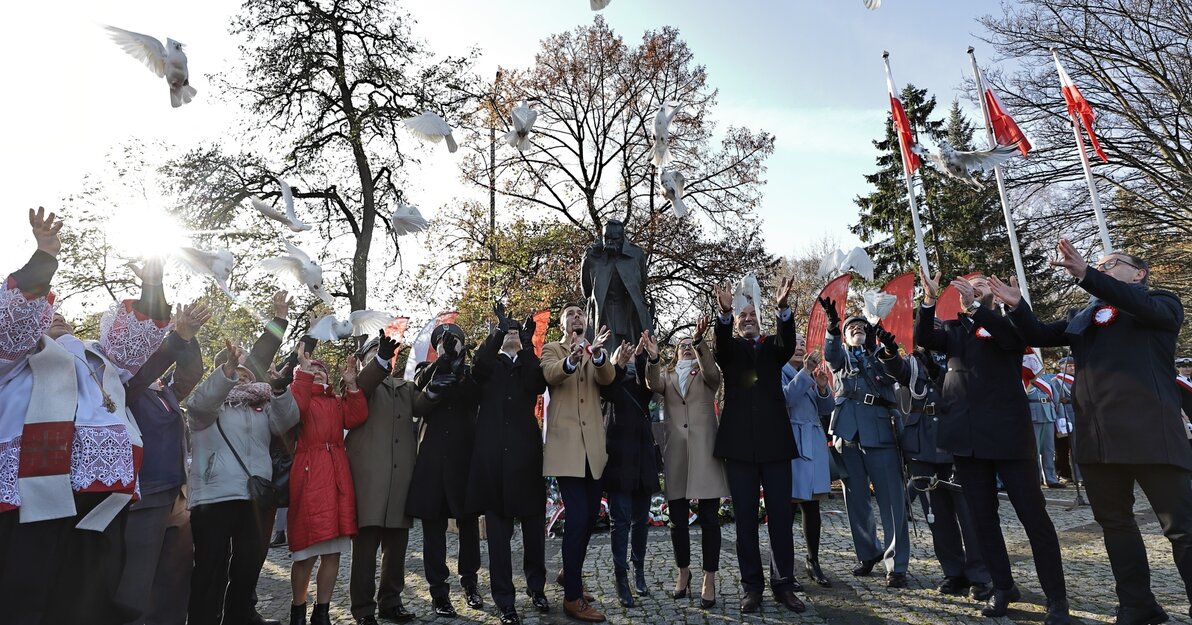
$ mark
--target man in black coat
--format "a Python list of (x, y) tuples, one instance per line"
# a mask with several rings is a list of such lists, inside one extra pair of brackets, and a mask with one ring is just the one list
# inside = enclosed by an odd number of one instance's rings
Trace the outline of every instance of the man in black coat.
[(532, 342), (535, 326), (532, 317), (521, 323), (506, 316), (503, 304), (494, 309), (499, 323), (473, 357), (472, 375), (478, 386), (480, 401), (467, 495), (467, 507), (470, 512), (485, 514), (489, 560), (491, 592), (503, 625), (515, 625), (521, 622), (514, 605), (515, 594), (510, 543), (516, 526), (520, 523), (523, 541), (523, 566), (528, 592), (536, 609), (544, 613), (550, 609), (545, 593), (545, 483), (542, 475), (543, 459), (542, 432), (535, 416), (536, 398), (546, 390), (546, 382)]
[[(775, 598), (790, 610), (801, 612), (807, 608), (796, 594), (792, 530), (793, 516), (789, 498), (792, 487), (791, 460), (797, 456), (797, 449), (786, 411), (781, 372), (796, 349), (796, 336), (792, 311), (787, 304), (793, 281), (784, 277), (777, 290), (777, 336), (760, 335), (758, 303), (745, 297), (734, 306), (731, 285), (715, 286), (713, 292), (720, 310), (715, 326), (715, 360), (724, 375), (724, 401), (713, 455), (724, 460), (729, 489), (734, 502), (738, 560), (744, 594), (740, 604), (742, 613), (756, 612), (760, 607), (764, 581), (758, 534), (758, 518), (756, 506), (760, 488), (764, 488), (771, 552), (775, 575), (770, 581)], [(738, 336), (734, 337), (734, 313)]]
[(456, 324), (443, 324), (433, 329), (430, 346), (438, 353), (435, 362), (418, 364), (415, 385), (423, 392), (414, 399), (414, 414), (422, 419), (419, 450), (415, 463), (407, 505), (408, 514), (421, 520), (424, 537), (424, 571), (432, 598), (432, 605), (437, 616), (455, 617), (457, 614), (449, 598), (448, 569), (446, 559), (448, 519), (456, 519), (459, 532), (458, 572), (467, 604), (475, 610), (484, 605), (477, 588), (477, 575), (480, 565), (478, 516), (469, 513), (465, 502), (473, 448), (478, 402), (478, 390), (470, 368), (465, 363), (464, 334)]
[(1022, 598), (1012, 578), (1009, 560), (1000, 524), (996, 481), (1000, 478), (1029, 539), (1039, 580), (1047, 599), (1046, 625), (1069, 623), (1067, 594), (1057, 534), (1047, 513), (1038, 476), (1038, 464), (1033, 425), (1021, 377), (1022, 357), (1027, 345), (1009, 322), (994, 306), (994, 297), (984, 276), (952, 281), (967, 311), (935, 328), (935, 304), (939, 293), (938, 274), (934, 281), (922, 274), (924, 297), (919, 309), (914, 338), (916, 346), (947, 354), (947, 370), (942, 391), (943, 403), (938, 435), (940, 448), (953, 454), (956, 477), (961, 485), (976, 527), (979, 546), (995, 588), (981, 612), (987, 617), (1004, 616), (1009, 603)]
[(1071, 243), (1061, 238), (1053, 265), (1063, 267), (1093, 299), (1084, 309), (1070, 310), (1064, 319), (1045, 324), (1039, 322), (1017, 288), (991, 279), (995, 292), (1013, 309), (1009, 317), (1023, 338), (1038, 346), (1070, 345), (1078, 371), (1072, 392), (1077, 417), (1075, 461), (1080, 465), (1095, 519), (1102, 527), (1106, 549), (1115, 578), (1120, 606), (1117, 623), (1160, 623), (1168, 618), (1151, 591), (1147, 553), (1133, 513), (1135, 483), (1141, 486), (1172, 545), (1174, 560), (1192, 599), (1192, 454), (1180, 414), (1180, 396), (1170, 368), (1184, 314), (1181, 302), (1173, 292), (1147, 288), (1148, 266), (1144, 260), (1117, 250), (1102, 257), (1093, 271)]

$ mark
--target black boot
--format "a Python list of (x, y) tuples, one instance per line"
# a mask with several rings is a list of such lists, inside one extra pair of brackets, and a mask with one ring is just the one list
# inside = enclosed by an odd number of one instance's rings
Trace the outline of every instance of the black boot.
[(823, 572), (818, 560), (808, 557), (805, 562), (805, 570), (811, 580), (822, 587), (831, 587), (831, 582)]
[(635, 580), (635, 586), (639, 596), (649, 596), (650, 594), (646, 580), (644, 569), (639, 565), (634, 564)]
[(306, 616), (306, 603), (299, 605), (291, 605), (290, 625), (307, 625)]
[(634, 599), (631, 593), (627, 570), (619, 569), (615, 571), (616, 583), (616, 590), (620, 603), (623, 607), (630, 608), (635, 607)]
[(329, 603), (316, 603), (311, 614), (310, 625), (331, 625), (329, 614)]

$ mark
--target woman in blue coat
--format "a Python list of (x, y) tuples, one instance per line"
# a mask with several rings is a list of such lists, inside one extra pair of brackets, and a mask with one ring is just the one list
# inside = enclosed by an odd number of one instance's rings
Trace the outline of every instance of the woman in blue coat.
[(830, 491), (829, 450), (820, 417), (830, 415), (835, 407), (834, 397), (828, 387), (826, 373), (817, 366), (823, 361), (819, 352), (813, 352), (804, 360), (806, 345), (804, 337), (798, 337), (794, 354), (782, 371), (782, 381), (787, 413), (797, 445), (799, 455), (792, 460), (792, 504), (799, 505), (807, 547), (805, 569), (811, 579), (821, 586), (830, 586), (830, 582), (823, 573), (818, 560), (821, 525), (819, 500), (826, 497)]

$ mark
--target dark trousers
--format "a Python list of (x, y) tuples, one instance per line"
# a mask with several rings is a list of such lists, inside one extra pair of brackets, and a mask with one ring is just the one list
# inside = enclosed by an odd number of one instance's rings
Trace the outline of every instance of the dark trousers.
[(1069, 481), (1073, 481), (1073, 472), (1070, 457), (1071, 448), (1070, 444), (1071, 436), (1058, 437), (1058, 434), (1055, 438), (1055, 470), (1058, 477), (1065, 479)]
[(742, 585), (746, 592), (760, 592), (764, 590), (764, 578), (758, 533), (759, 521), (756, 504), (759, 494), (759, 488), (763, 488), (768, 520), (771, 554), (775, 570), (769, 583), (775, 592), (793, 588), (793, 516), (790, 501), (792, 478), (789, 460), (764, 463), (745, 462), (730, 459), (725, 461), (727, 481), (734, 504), (734, 514), (737, 536), (736, 545)]
[(1008, 589), (1014, 584), (1010, 569), (1009, 559), (1000, 525), (996, 479), (1000, 477), (1013, 507), (1028, 537), (1038, 578), (1045, 595), (1052, 600), (1066, 599), (1066, 589), (1057, 534), (1045, 508), (1045, 501), (1040, 487), (1038, 459), (1008, 460), (980, 459), (956, 456), (955, 460), (956, 474), (973, 517), (979, 548), (996, 589)]
[(136, 611), (115, 602), (116, 591), (123, 567), (123, 540), (127, 510), (120, 512), (104, 532), (75, 529), (75, 525), (108, 494), (75, 494), (76, 515), (72, 517), (20, 524), (18, 510), (0, 513), (0, 621), (7, 625), (54, 625), (72, 623), (114, 625), (136, 617)]
[(535, 593), (544, 592), (546, 575), (545, 560), (545, 514), (534, 514), (516, 519), (493, 514), (485, 514), (489, 561), (491, 594), (495, 604), (501, 608), (513, 607), (516, 594), (512, 570), (511, 540), (516, 526), (520, 524), (523, 538), (523, 569), (528, 591)]
[(1116, 583), (1116, 591), (1122, 608), (1140, 608), (1152, 606), (1157, 602), (1150, 589), (1150, 573), (1145, 546), (1133, 513), (1135, 482), (1141, 487), (1157, 517), (1165, 535), (1172, 543), (1173, 558), (1184, 583), (1188, 596), (1192, 601), (1192, 484), (1189, 471), (1170, 465), (1082, 464), (1080, 468), (1086, 478), (1085, 486), (1095, 519), (1103, 530), (1104, 542)]
[(629, 563), (626, 559), (627, 551), (631, 551), (629, 559), (637, 569), (642, 569), (648, 536), (649, 522), (650, 493), (642, 491), (633, 492), (608, 492), (608, 498), (611, 521), (610, 538), (614, 568), (619, 573), (627, 572)]
[(562, 554), (564, 578), (564, 597), (568, 602), (581, 598), (583, 586), (582, 575), (584, 563), (589, 542), (600, 508), (602, 490), (599, 481), (592, 478), (589, 469), (585, 478), (567, 477), (557, 477), (557, 482), (565, 510), (565, 520), (562, 543)]
[(266, 511), (247, 500), (236, 500), (200, 505), (191, 510), (191, 526), (194, 539), (195, 558), (188, 612), (188, 625), (219, 625), (222, 607), (222, 625), (245, 625), (254, 614), (253, 597), (267, 546), (265, 528), (271, 528), (265, 517)]
[[(712, 572), (718, 571), (722, 539), (719, 518), (719, 499), (699, 499), (697, 506), (697, 519), (701, 532), (702, 570)], [(686, 568), (690, 566), (691, 555), (687, 500), (672, 500), (668, 504), (671, 516), (671, 538), (676, 564), (680, 568)]]
[(951, 463), (929, 463), (911, 460), (908, 467), (913, 483), (910, 497), (919, 499), (929, 524), (935, 554), (945, 577), (964, 577), (974, 583), (989, 584), (991, 578), (982, 558), (972, 516), (962, 494), (956, 490), (940, 485), (926, 492), (920, 490), (928, 487), (931, 477), (951, 482), (954, 468)]
[(184, 500), (179, 497), (179, 489), (175, 488), (164, 494), (169, 499), (167, 504), (144, 508), (134, 506), (129, 510), (125, 535), (125, 565), (117, 592), (118, 601), (141, 612), (141, 617), (128, 621), (127, 625), (160, 625), (185, 623), (193, 560), (193, 542)]
[[(368, 616), (376, 617), (378, 606), (382, 610), (390, 610), (402, 605), (401, 594), (404, 589), (405, 563), (410, 528), (384, 528), (377, 526), (358, 527), (358, 534), (352, 538), (352, 557), (350, 573), (349, 590), (352, 616), (358, 620)], [(381, 567), (379, 579), (379, 592), (376, 580), (376, 556), (379, 548), (381, 552)]]
[[(421, 519), (424, 537), (424, 571), (432, 599), (439, 602), (448, 601), (450, 587), (448, 579), (450, 573), (447, 563), (447, 519)], [(475, 586), (480, 565), (480, 542), (477, 516), (468, 515), (457, 519), (458, 543), (457, 570), (462, 586)]]

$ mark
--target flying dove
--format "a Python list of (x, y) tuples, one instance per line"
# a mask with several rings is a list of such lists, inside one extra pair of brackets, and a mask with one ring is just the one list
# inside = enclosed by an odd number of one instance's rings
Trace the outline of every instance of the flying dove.
[(457, 151), (458, 146), (452, 135), (452, 129), (442, 117), (432, 112), (425, 112), (420, 115), (402, 120), (411, 133), (417, 137), (437, 144), (445, 138), (449, 152), (453, 153)]
[(672, 210), (677, 217), (681, 218), (686, 216), (688, 212), (682, 200), (684, 194), (685, 178), (681, 172), (671, 169), (665, 169), (660, 174), (660, 180), (666, 199), (670, 201)]
[(841, 261), (838, 267), (841, 272), (853, 271), (870, 281), (874, 279), (874, 265), (871, 259), (862, 247), (856, 247), (847, 253)]
[(304, 252), (287, 240), (283, 238), (287, 253), (281, 256), (263, 260), (258, 264), (268, 272), (280, 277), (285, 276), (291, 276), (306, 286), (328, 306), (334, 306), (334, 301), (330, 294), (324, 289), (322, 271), (321, 267), (316, 263)]
[(181, 247), (172, 255), (184, 268), (197, 275), (212, 278), (222, 291), (232, 297), (228, 284), (231, 272), (235, 264), (234, 257), (228, 249), (219, 249), (212, 251), (206, 251), (191, 247)]
[(874, 10), (878, 9), (881, 5), (881, 0), (864, 0), (864, 6), (870, 10)]
[(171, 105), (175, 108), (192, 101), (197, 92), (189, 83), (188, 63), (183, 44), (168, 38), (165, 46), (154, 37), (109, 26), (105, 26), (112, 40), (127, 53), (142, 62), (159, 77), (164, 77), (169, 85)]
[(746, 305), (753, 305), (756, 311), (761, 309), (761, 295), (760, 286), (753, 272), (748, 272), (742, 278), (734, 290), (732, 302), (733, 306), (734, 315), (739, 315)]
[(897, 300), (896, 295), (874, 290), (863, 292), (863, 313), (870, 323), (875, 325), (888, 316)]
[(913, 152), (928, 159), (947, 175), (964, 181), (975, 189), (984, 189), (984, 184), (973, 176), (971, 172), (982, 171), (992, 171), (995, 167), (1008, 161), (1019, 154), (1017, 143), (1010, 145), (998, 145), (987, 150), (961, 151), (952, 148), (947, 141), (939, 141), (938, 153), (933, 153), (917, 144), (911, 147)]
[(821, 263), (817, 272), (817, 277), (823, 279), (838, 271), (841, 263), (844, 259), (844, 253), (838, 249), (825, 256)]
[(327, 315), (320, 318), (313, 323), (307, 333), (311, 337), (321, 341), (337, 341), (351, 337), (374, 334), (384, 328), (394, 319), (393, 315), (382, 311), (366, 310), (357, 310), (350, 313), (348, 319), (341, 321), (333, 315)]
[(285, 210), (284, 214), (278, 211), (258, 198), (251, 198), (251, 204), (256, 210), (266, 217), (282, 223), (292, 231), (299, 232), (310, 230), (312, 226), (304, 223), (296, 215), (291, 187), (284, 181), (279, 178), (275, 178), (280, 187)]
[(655, 166), (660, 168), (670, 163), (672, 159), (669, 147), (669, 137), (670, 125), (679, 109), (679, 103), (664, 103), (657, 112), (654, 123), (654, 135), (652, 147), (652, 161)]
[(394, 236), (402, 236), (413, 233), (424, 231), (428, 226), (428, 222), (421, 214), (417, 206), (403, 202), (398, 202), (390, 217), (390, 226)]
[(511, 118), (513, 129), (504, 135), (504, 140), (511, 146), (523, 152), (530, 147), (529, 134), (535, 123), (538, 116), (537, 112), (527, 106), (523, 103), (511, 110)]

